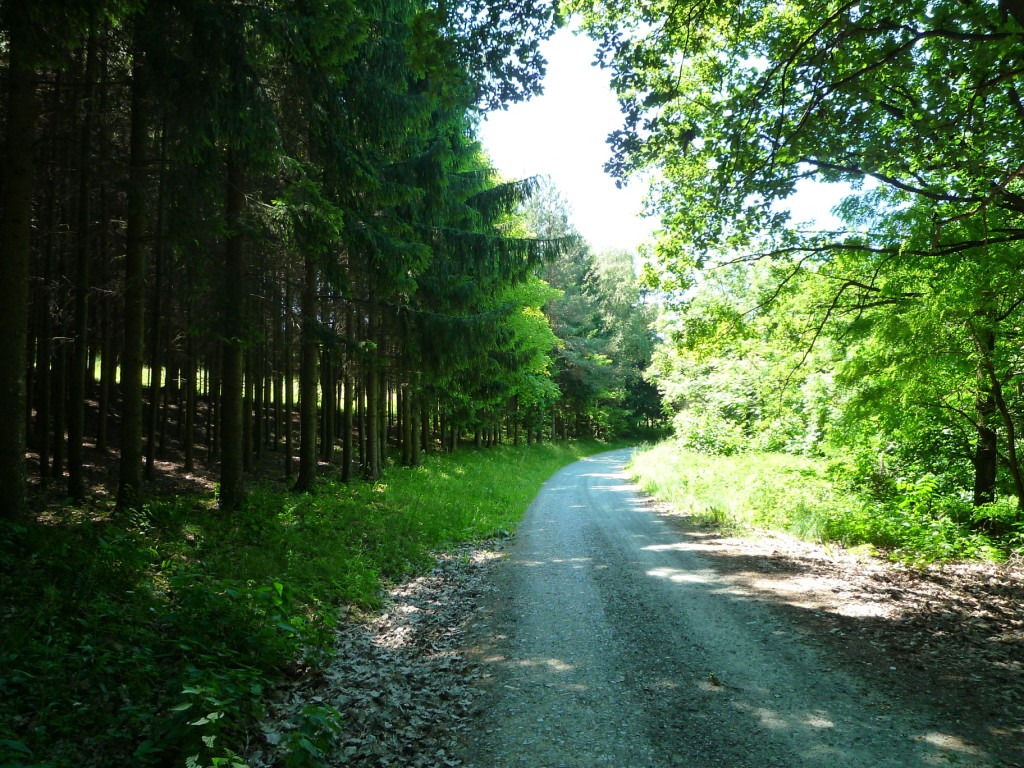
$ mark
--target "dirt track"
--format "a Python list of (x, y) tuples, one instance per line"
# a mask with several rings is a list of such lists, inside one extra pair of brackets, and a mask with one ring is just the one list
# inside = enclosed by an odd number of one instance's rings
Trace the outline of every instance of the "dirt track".
[[(471, 643), (485, 691), (479, 720), (463, 730), (461, 761), (479, 768), (514, 766), (686, 766), (690, 768), (761, 766), (1009, 766), (1024, 758), (1019, 731), (979, 730), (978, 717), (954, 721), (942, 707), (930, 708), (928, 691), (920, 690), (911, 705), (889, 688), (913, 689), (914, 673), (882, 654), (855, 663), (880, 666), (862, 674), (832, 649), (842, 647), (841, 637), (822, 644), (779, 605), (805, 612), (812, 624), (827, 607), (820, 601), (778, 600), (779, 589), (758, 589), (735, 563), (708, 556), (697, 532), (685, 532), (636, 493), (621, 470), (628, 450), (593, 456), (551, 477), (529, 511), (504, 562), (494, 571), (494, 588), (472, 622)], [(840, 587), (826, 585), (834, 609), (843, 600)], [(860, 609), (853, 600), (847, 615), (855, 618)], [(998, 755), (986, 745), (998, 744)]]

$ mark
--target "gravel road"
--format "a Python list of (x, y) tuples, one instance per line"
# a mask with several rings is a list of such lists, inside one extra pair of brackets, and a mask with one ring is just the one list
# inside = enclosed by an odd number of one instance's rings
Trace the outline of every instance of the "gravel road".
[(481, 719), (463, 735), (462, 763), (479, 768), (579, 766), (794, 767), (996, 766), (1003, 765), (957, 735), (953, 726), (925, 710), (903, 711), (884, 690), (831, 662), (825, 646), (810, 642), (785, 616), (726, 579), (716, 563), (698, 553), (629, 483), (622, 469), (630, 451), (605, 452), (572, 465), (550, 478), (529, 510), (504, 563), (497, 567), (493, 590), (471, 629), (473, 652), (486, 682)]

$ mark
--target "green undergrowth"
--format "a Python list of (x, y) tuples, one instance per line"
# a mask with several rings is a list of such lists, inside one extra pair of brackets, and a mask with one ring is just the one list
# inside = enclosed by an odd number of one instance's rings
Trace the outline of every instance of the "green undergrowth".
[(968, 501), (944, 496), (937, 480), (928, 474), (912, 482), (897, 482), (888, 495), (870, 494), (843, 463), (783, 454), (751, 453), (725, 456), (700, 454), (668, 441), (635, 454), (629, 470), (646, 492), (701, 520), (732, 529), (784, 531), (808, 540), (840, 543), (848, 547), (862, 547), (900, 561), (919, 564), (966, 559), (1000, 560), (1024, 552), (1024, 525), (1017, 519), (1016, 498), (975, 509)]
[[(386, 583), (429, 569), (433, 553), (469, 541), (512, 532), (544, 480), (563, 465), (610, 446), (594, 443), (569, 443), (518, 448), (505, 447), (428, 457), (420, 469), (389, 468), (385, 482), (343, 484), (326, 480), (312, 494), (298, 495), (270, 483), (253, 489), (243, 512), (225, 516), (208, 498), (190, 497), (151, 501), (140, 511), (118, 516), (101, 505), (47, 509), (30, 523), (0, 526), (0, 766), (237, 766), (246, 731), (260, 718), (267, 689), (303, 664), (318, 664), (330, 657), (332, 629), (342, 610), (376, 608)], [(317, 765), (325, 736), (344, 725), (329, 707), (312, 706), (289, 734), (293, 748), (284, 765)]]

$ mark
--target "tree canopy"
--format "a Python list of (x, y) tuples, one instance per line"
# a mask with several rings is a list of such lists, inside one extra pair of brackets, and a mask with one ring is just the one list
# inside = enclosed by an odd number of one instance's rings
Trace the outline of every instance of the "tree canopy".
[[(647, 3), (581, 0), (573, 5), (600, 41), (599, 61), (610, 70), (623, 110), (623, 126), (610, 137), (613, 154), (607, 168), (621, 178), (642, 170), (655, 175), (650, 202), (664, 226), (650, 270), (673, 309), (663, 319), (663, 340), (650, 373), (672, 402), (679, 436), (697, 446), (724, 451), (766, 448), (858, 456), (864, 474), (881, 465), (908, 482), (932, 472), (943, 479), (945, 492), (983, 506), (999, 499), (1024, 506), (1017, 443), (1024, 403), (1019, 400), (1020, 242), (1024, 233), (1024, 147), (1021, 143), (1024, 13), (1018, 3), (911, 2)], [(804, 180), (845, 185), (850, 195), (836, 210), (842, 225), (830, 231), (792, 218), (786, 204)]]

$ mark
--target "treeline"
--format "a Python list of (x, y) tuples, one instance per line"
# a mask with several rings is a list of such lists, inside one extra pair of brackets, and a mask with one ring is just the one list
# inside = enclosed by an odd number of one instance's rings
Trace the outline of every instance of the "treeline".
[[(816, 4), (679, 3), (656, 19), (644, 4), (626, 1), (608, 6), (582, 1), (590, 29), (602, 37), (602, 61), (614, 69), (627, 123), (613, 138), (612, 170), (624, 174), (655, 166), (661, 174), (653, 195), (665, 228), (652, 270), (676, 310), (665, 317), (662, 346), (651, 373), (671, 402), (679, 437), (691, 448), (708, 451), (778, 450), (836, 459), (832, 472), (869, 497), (876, 516), (894, 508), (915, 510), (926, 527), (954, 523), (1007, 536), (1010, 546), (1020, 547), (1024, 484), (1020, 439), (1024, 423), (1021, 343), (1024, 303), (1024, 150), (1019, 139), (1024, 113), (1019, 77), (1024, 68), (1024, 13), (1016, 2), (968, 4), (947, 0), (930, 3)], [(793, 221), (784, 204), (805, 180), (844, 183), (851, 194), (837, 210), (842, 225), (828, 228)]]
[(0, 352), (0, 509), (12, 517), (25, 509), (26, 447), (34, 458), (30, 470), (43, 483), (67, 483), (67, 496), (80, 501), (88, 492), (84, 446), (119, 452), (118, 505), (132, 505), (160, 459), (173, 450), (186, 471), (200, 461), (219, 467), (219, 505), (235, 509), (244, 499), (244, 476), (267, 451), (282, 451), (283, 469), (301, 491), (313, 483), (319, 461), (333, 462), (342, 478), (378, 478), (390, 447), (404, 464), (417, 464), (421, 451), (471, 438), (478, 443), (600, 431), (589, 414), (569, 413), (550, 377), (549, 353), (558, 344), (541, 309), (553, 296), (539, 280), (539, 269), (570, 246), (566, 236), (536, 237), (516, 213), (537, 184), (497, 179), (474, 136), (480, 113), (531, 95), (544, 71), (536, 47), (555, 27), (554, 10), (544, 2), (500, 6), (476, 0), (455, 4), (292, 0), (135, 2), (89, 2), (3, 3), (4, 126), (2, 341)]

